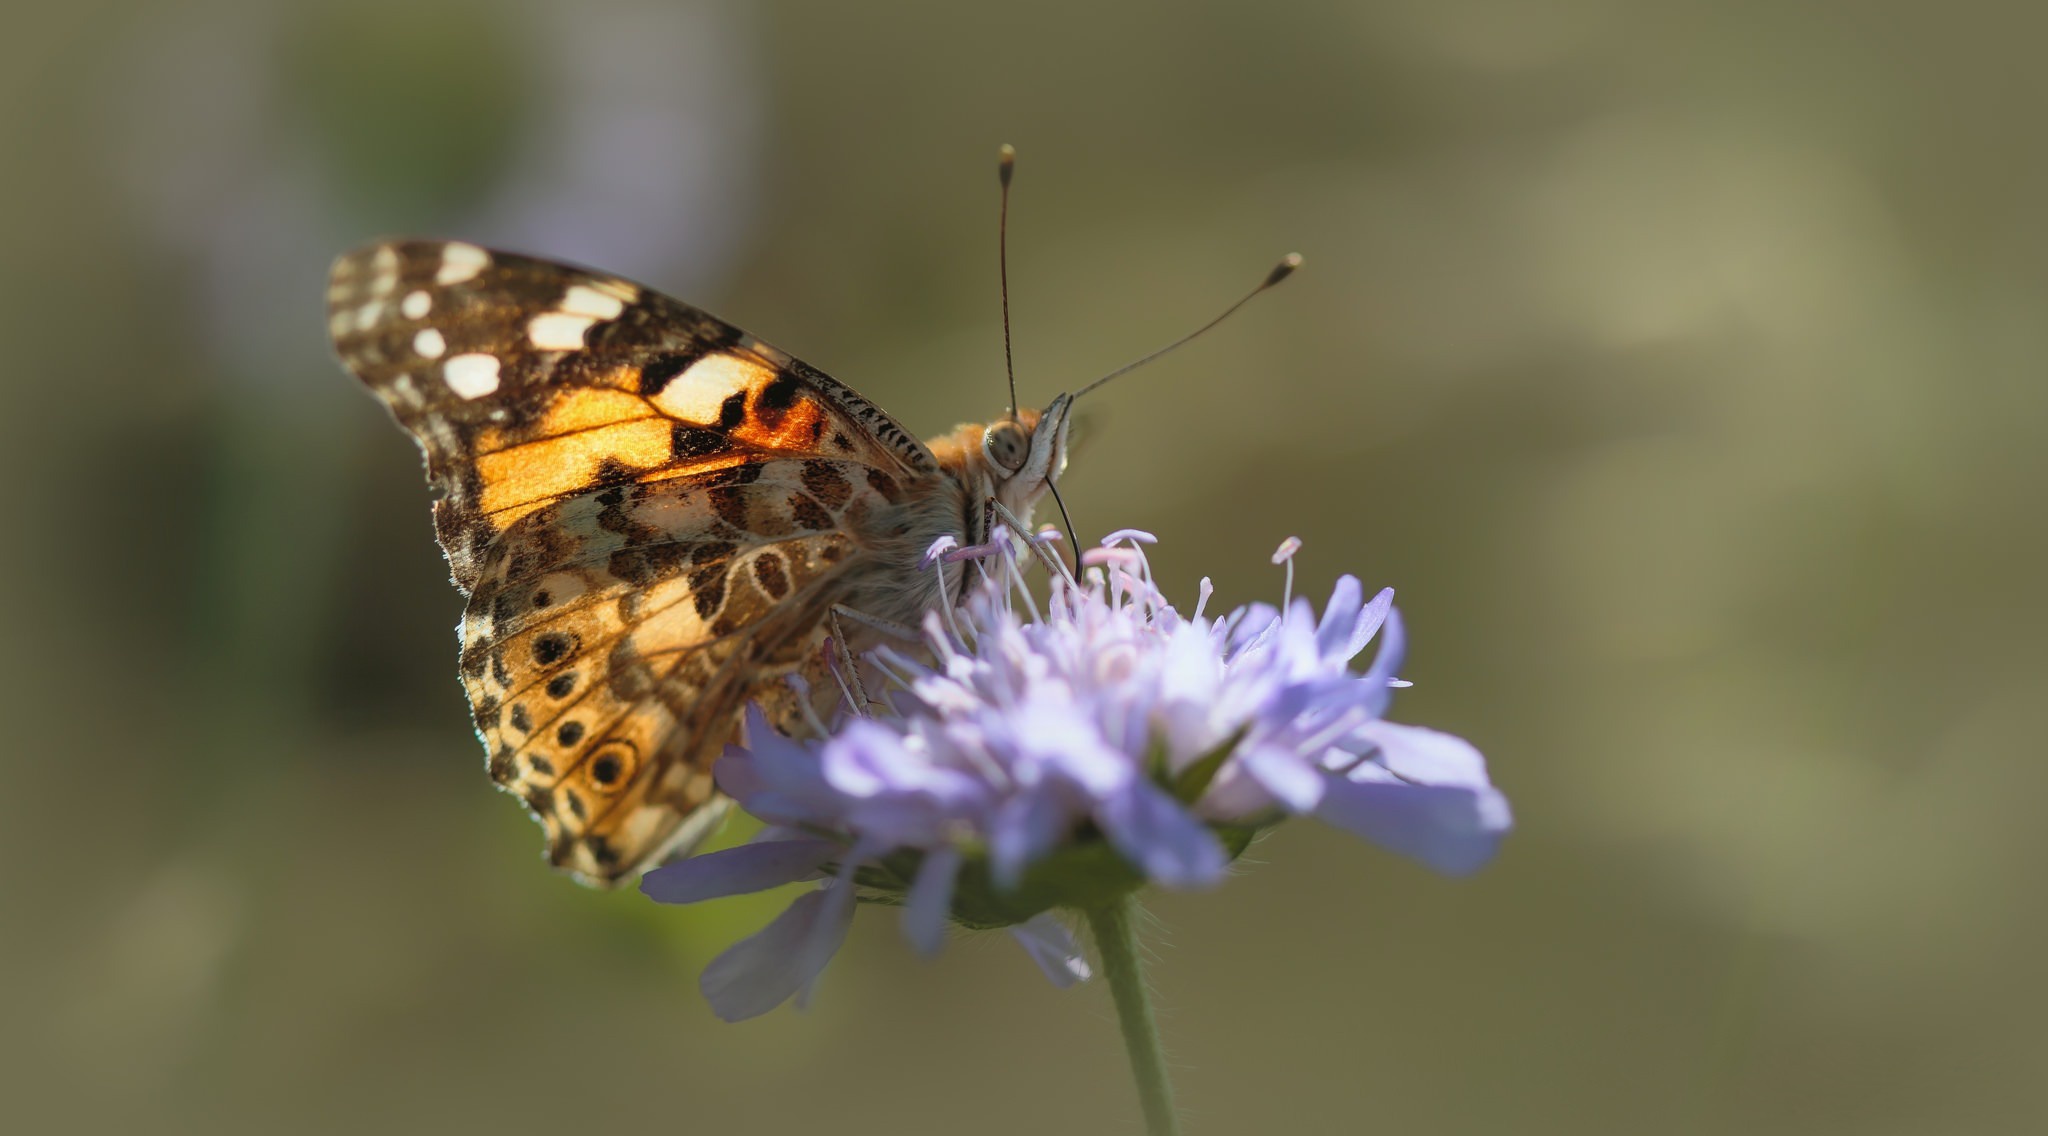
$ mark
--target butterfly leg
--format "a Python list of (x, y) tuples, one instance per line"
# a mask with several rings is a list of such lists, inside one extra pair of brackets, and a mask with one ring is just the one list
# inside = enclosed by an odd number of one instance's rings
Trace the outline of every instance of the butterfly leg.
[(864, 716), (869, 703), (858, 670), (858, 664), (851, 651), (841, 618), (881, 632), (908, 643), (920, 644), (923, 640), (916, 630), (906, 625), (865, 613), (843, 604), (835, 604), (829, 609), (830, 641), (838, 657), (844, 661), (846, 674), (842, 675), (837, 667), (831, 669), (850, 705)]
[(922, 636), (916, 629), (904, 624), (868, 614), (843, 604), (833, 604), (831, 611), (836, 634), (838, 630), (837, 621), (840, 617), (876, 630), (908, 643), (922, 644)]
[(831, 629), (827, 646), (831, 653), (827, 660), (827, 668), (839, 686), (848, 706), (859, 716), (868, 717), (869, 702), (858, 672), (858, 663), (848, 646), (848, 640), (840, 620), (841, 605), (835, 604), (827, 614)]

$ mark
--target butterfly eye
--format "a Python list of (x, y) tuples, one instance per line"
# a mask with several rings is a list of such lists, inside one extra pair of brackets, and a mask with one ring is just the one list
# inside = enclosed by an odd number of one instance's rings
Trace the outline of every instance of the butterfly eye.
[(1025, 429), (1014, 420), (1005, 420), (990, 426), (984, 431), (983, 446), (985, 455), (993, 466), (1008, 473), (1014, 473), (1022, 468), (1029, 450), (1029, 436)]

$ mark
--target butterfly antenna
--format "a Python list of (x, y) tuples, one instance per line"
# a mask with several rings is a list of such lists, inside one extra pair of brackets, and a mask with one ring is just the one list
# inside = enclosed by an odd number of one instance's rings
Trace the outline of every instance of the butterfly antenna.
[(1207, 323), (1184, 336), (1086, 385), (1074, 393), (1076, 399), (1120, 376), (1152, 361), (1188, 343), (1221, 323), (1257, 296), (1281, 282), (1302, 265), (1303, 259), (1299, 253), (1290, 253), (1281, 260), (1257, 286)]
[(1018, 408), (1012, 351), (1007, 284), (1007, 211), (1010, 186), (1014, 171), (1015, 148), (1004, 143), (999, 150), (1000, 207), (999, 214), (999, 269), (1006, 371), (1009, 393), (1009, 417), (1015, 419)]

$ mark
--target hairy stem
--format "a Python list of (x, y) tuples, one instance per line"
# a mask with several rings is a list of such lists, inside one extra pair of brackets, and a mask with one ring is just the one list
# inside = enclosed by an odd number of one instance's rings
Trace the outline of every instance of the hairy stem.
[(1137, 943), (1135, 928), (1136, 902), (1128, 894), (1106, 906), (1087, 910), (1086, 916), (1098, 950), (1106, 980), (1114, 1000), (1139, 1096), (1148, 1136), (1178, 1136), (1179, 1126), (1166, 1066)]

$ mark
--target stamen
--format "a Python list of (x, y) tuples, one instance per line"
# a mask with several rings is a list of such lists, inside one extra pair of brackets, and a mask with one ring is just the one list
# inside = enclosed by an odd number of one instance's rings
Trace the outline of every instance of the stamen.
[(794, 671), (785, 676), (785, 681), (794, 694), (801, 714), (809, 728), (817, 738), (829, 737), (829, 731), (817, 713), (812, 701), (810, 684)]
[(1016, 592), (1022, 596), (1031, 614), (1032, 622), (1043, 622), (1043, 616), (1031, 592), (1015, 556), (1004, 558), (1011, 583)]
[(939, 557), (949, 550), (959, 546), (959, 541), (950, 534), (943, 534), (931, 544), (920, 559), (919, 568), (927, 568), (937, 561)]
[(1130, 564), (1139, 559), (1139, 554), (1132, 548), (1114, 548), (1105, 546), (1086, 550), (1082, 555), (1083, 566), (1093, 567), (1110, 564)]
[(958, 541), (949, 534), (940, 536), (925, 553), (926, 564), (935, 570), (943, 617), (955, 640), (964, 642), (954, 617), (953, 604), (946, 590), (946, 571), (942, 561), (948, 550), (958, 547)]
[(1291, 535), (1282, 542), (1272, 556), (1272, 564), (1285, 564), (1286, 574), (1281, 609), (1283, 616), (1291, 604), (1291, 596), (1294, 579), (1294, 569), (1293, 558), (1302, 546), (1301, 538)]

